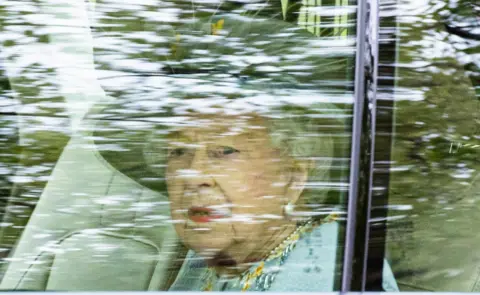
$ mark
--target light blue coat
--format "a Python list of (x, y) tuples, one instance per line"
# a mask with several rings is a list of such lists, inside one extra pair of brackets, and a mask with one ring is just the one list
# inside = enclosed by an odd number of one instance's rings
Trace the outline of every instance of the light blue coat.
[[(337, 222), (321, 224), (310, 233), (299, 240), (283, 265), (279, 268), (277, 259), (267, 262), (264, 268), (264, 273), (275, 272), (275, 277), (267, 291), (310, 292), (327, 292), (334, 291), (335, 269), (337, 250), (339, 226)], [(177, 278), (169, 290), (176, 291), (201, 291), (205, 284), (209, 273), (204, 261), (190, 250)], [(227, 279), (215, 277), (212, 291), (241, 291), (242, 285), (238, 279)], [(399, 291), (389, 264), (385, 262), (383, 276), (383, 286), (386, 291)], [(252, 291), (262, 291), (262, 282), (256, 282), (248, 289)]]

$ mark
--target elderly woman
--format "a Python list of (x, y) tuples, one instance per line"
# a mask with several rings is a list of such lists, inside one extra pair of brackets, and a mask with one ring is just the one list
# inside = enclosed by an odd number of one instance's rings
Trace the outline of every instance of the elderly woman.
[(191, 250), (171, 290), (265, 290), (288, 291), (293, 289), (301, 291), (333, 290), (333, 284), (338, 226), (331, 215), (322, 226), (312, 219), (298, 220), (294, 214), (294, 207), (302, 202), (301, 197), (305, 182), (315, 163), (310, 160), (291, 157), (295, 150), (309, 149), (313, 152), (331, 152), (331, 142), (321, 139), (315, 147), (313, 142), (297, 142), (300, 146), (275, 145), (272, 133), (264, 119), (254, 115), (220, 116), (212, 117), (196, 117), (194, 126), (180, 129), (170, 140), (166, 174), (168, 192), (171, 202), (172, 218), (175, 222), (175, 228), (183, 243)]
[[(165, 45), (162, 77), (147, 85), (164, 92), (163, 100), (155, 95), (133, 93), (124, 95), (102, 112), (99, 122), (97, 134), (97, 144), (111, 143), (118, 139), (119, 149), (104, 149), (103, 154), (108, 161), (142, 184), (167, 194), (170, 202), (171, 219), (180, 240), (188, 251), (170, 287), (171, 291), (334, 291), (340, 262), (338, 208), (332, 206), (325, 212), (328, 191), (325, 187), (331, 173), (330, 168), (334, 152), (333, 132), (343, 132), (345, 124), (337, 120), (345, 113), (328, 101), (341, 101), (350, 86), (345, 84), (349, 62), (345, 56), (325, 56), (323, 46), (308, 33), (282, 22), (229, 15), (190, 24), (173, 32)], [(398, 289), (387, 263), (384, 274), (385, 288), (390, 291)], [(120, 132), (115, 119), (127, 117), (138, 125), (122, 123), (125, 132)], [(126, 143), (125, 136), (132, 136)]]

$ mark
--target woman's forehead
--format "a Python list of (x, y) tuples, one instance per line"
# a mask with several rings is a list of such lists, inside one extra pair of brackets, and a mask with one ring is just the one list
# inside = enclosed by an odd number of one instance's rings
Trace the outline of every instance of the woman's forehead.
[(193, 115), (184, 121), (184, 124), (175, 128), (168, 136), (172, 138), (183, 138), (191, 141), (200, 139), (198, 137), (212, 137), (216, 138), (229, 137), (236, 137), (248, 135), (251, 136), (266, 132), (265, 120), (256, 115), (244, 115), (240, 116), (224, 115), (203, 115)]

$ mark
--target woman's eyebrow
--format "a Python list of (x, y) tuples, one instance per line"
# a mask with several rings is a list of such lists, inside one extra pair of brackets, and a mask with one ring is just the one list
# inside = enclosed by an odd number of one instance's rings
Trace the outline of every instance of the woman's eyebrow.
[(187, 142), (193, 142), (193, 138), (189, 137), (185, 132), (182, 132), (177, 130), (172, 132), (168, 135), (167, 134), (167, 139), (171, 140)]
[(218, 133), (214, 138), (214, 139), (219, 140), (224, 140), (228, 142), (232, 142), (235, 143), (243, 141), (245, 137), (248, 134), (245, 132), (237, 132), (225, 131), (227, 132)]

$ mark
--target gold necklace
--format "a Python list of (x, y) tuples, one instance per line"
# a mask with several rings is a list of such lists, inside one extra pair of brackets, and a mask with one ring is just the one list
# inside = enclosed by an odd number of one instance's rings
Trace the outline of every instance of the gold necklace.
[[(338, 219), (338, 214), (331, 214), (319, 222), (314, 222), (311, 220), (300, 226), (281, 243), (270, 252), (264, 260), (260, 261), (258, 266), (254, 269), (250, 270), (251, 269), (246, 270), (240, 277), (241, 291), (244, 292), (250, 289), (255, 282), (257, 282), (256, 291), (265, 291), (269, 289), (273, 282), (276, 274), (268, 274), (264, 273), (265, 263), (273, 260), (279, 258), (279, 266), (283, 265), (291, 252), (297, 243), (304, 234), (312, 231), (314, 227), (318, 226), (322, 224), (332, 222)], [(216, 274), (214, 268), (208, 267), (204, 286), (201, 291), (212, 291)]]

